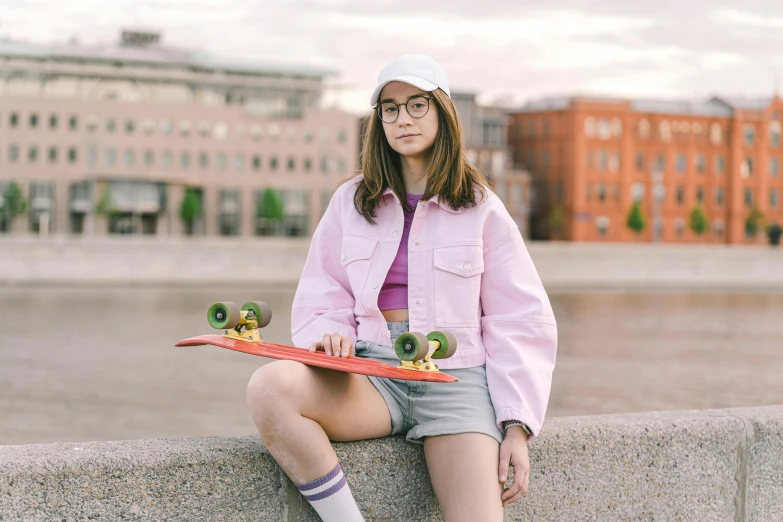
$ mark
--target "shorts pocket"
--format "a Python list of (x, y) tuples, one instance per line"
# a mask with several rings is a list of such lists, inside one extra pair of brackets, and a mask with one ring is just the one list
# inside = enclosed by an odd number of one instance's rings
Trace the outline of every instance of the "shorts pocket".
[(480, 309), (479, 303), (481, 284), (481, 275), (484, 270), (483, 248), (478, 245), (460, 245), (456, 246), (436, 248), (434, 252), (434, 286), (435, 322), (438, 327), (479, 327)]

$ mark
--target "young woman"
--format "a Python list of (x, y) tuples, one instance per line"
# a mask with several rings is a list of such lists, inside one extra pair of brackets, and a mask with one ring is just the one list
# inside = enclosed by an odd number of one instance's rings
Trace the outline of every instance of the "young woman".
[[(460, 120), (451, 101), (445, 72), (430, 56), (405, 54), (384, 67), (370, 101), (376, 110), (367, 127), (362, 154), (362, 173), (339, 186), (315, 232), (292, 308), (293, 344), (336, 357), (365, 357), (397, 363), (392, 344), (402, 332), (452, 331), (459, 343), (454, 356), (436, 361), (440, 369), (459, 378), (457, 383), (427, 383), (386, 379), (322, 370), (289, 361), (272, 362), (258, 369), (248, 384), (248, 402), (254, 421), (269, 451), (325, 522), (362, 520), (329, 441), (348, 441), (404, 434), (410, 442), (422, 444), (433, 487), (446, 521), (502, 521), (504, 508), (527, 492), (529, 471), (527, 442), (541, 430), (549, 396), (557, 343), (556, 320), (517, 226), (482, 176), (467, 160), (462, 147)], [(514, 483), (505, 488), (510, 465), (515, 469)]]

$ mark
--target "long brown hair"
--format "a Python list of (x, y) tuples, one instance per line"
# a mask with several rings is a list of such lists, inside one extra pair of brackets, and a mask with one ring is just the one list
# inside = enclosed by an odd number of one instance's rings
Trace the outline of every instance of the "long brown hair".
[[(460, 118), (450, 98), (440, 89), (430, 92), (438, 109), (439, 126), (437, 136), (429, 151), (430, 157), (427, 169), (427, 182), (423, 199), (428, 199), (436, 195), (456, 210), (477, 205), (476, 190), (481, 194), (480, 202), (486, 197), (487, 180), (468, 160), (464, 151)], [(374, 225), (380, 200), (387, 186), (395, 193), (407, 211), (413, 210), (406, 200), (401, 165), (400, 154), (392, 149), (386, 138), (380, 118), (374, 112), (369, 117), (363, 137), (361, 164), (363, 177), (358, 183), (354, 198), (354, 207), (370, 223)]]

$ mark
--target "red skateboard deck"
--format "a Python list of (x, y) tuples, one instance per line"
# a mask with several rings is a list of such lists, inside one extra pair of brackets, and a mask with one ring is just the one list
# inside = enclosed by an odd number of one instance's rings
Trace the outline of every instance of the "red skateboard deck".
[(305, 349), (262, 341), (258, 342), (238, 341), (221, 335), (207, 334), (186, 339), (178, 342), (175, 346), (189, 346), (212, 345), (223, 348), (259, 356), (283, 360), (294, 360), (310, 366), (364, 375), (414, 381), (443, 382), (457, 382), (457, 378), (442, 372), (428, 372), (404, 369), (379, 361), (352, 356), (348, 358), (329, 356), (321, 352), (312, 353)]

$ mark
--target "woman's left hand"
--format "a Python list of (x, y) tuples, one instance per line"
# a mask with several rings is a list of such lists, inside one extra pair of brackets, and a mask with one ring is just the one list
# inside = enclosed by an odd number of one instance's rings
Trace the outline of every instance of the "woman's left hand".
[(506, 436), (500, 446), (499, 469), (499, 481), (504, 484), (508, 476), (509, 465), (514, 467), (514, 481), (511, 486), (503, 491), (501, 498), (504, 507), (514, 503), (527, 493), (529, 481), (530, 468), (527, 441), (527, 435), (520, 426), (510, 426), (507, 431)]

